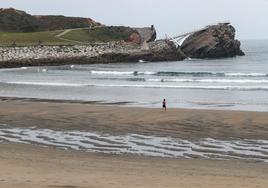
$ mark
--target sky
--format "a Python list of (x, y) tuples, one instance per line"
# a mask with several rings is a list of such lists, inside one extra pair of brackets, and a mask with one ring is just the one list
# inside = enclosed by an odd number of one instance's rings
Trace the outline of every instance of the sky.
[(22, 10), (35, 15), (61, 15), (81, 17), (88, 17), (93, 19), (106, 25), (122, 25), (136, 27), (141, 27), (155, 25), (158, 33), (158, 38), (163, 38), (167, 33), (170, 37), (202, 28), (207, 25), (214, 24), (220, 22), (231, 22), (237, 31), (237, 38), (241, 40), (252, 39), (268, 39), (268, 0), (137, 0), (133, 1), (127, 0), (0, 0), (0, 8), (7, 8), (11, 7)]

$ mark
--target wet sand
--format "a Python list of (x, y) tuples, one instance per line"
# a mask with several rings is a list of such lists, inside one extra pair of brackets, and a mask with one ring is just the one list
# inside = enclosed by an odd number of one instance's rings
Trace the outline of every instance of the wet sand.
[(103, 188), (123, 188), (128, 187), (155, 188), (172, 187), (176, 188), (180, 187), (195, 188), (240, 188), (244, 187), (255, 188), (255, 187), (264, 188), (268, 187), (268, 165), (261, 163), (247, 163), (236, 161), (228, 161), (169, 159), (149, 157), (102, 155), (58, 150), (27, 145), (1, 144), (0, 147), (0, 187), (7, 188)]
[(167, 113), (160, 111), (162, 109), (134, 108), (88, 104), (70, 103), (57, 102), (53, 101), (48, 102), (32, 101), (26, 101), (22, 100), (18, 101), (0, 101), (0, 123), (15, 127), (33, 127), (57, 130), (78, 130), (105, 133), (116, 135), (131, 133), (145, 135), (166, 136), (183, 139), (192, 140), (203, 138), (211, 138), (223, 140), (234, 139), (259, 139), (266, 140), (268, 133), (268, 112), (253, 112), (231, 111), (207, 110), (168, 109)]

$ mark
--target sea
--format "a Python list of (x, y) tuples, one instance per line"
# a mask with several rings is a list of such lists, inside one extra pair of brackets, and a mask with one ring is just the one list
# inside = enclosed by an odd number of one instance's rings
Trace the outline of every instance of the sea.
[(251, 41), (242, 41), (242, 49), (246, 54), (245, 56), (232, 58), (207, 60), (209, 59), (188, 59), (183, 61), (171, 62), (146, 62), (142, 61), (135, 63), (114, 63), (106, 64), (74, 65), (47, 67), (25, 67), (10, 69), (0, 69), (0, 97), (29, 98), (42, 99), (65, 100), (93, 102), (110, 105), (134, 106), (152, 108), (161, 108), (162, 99), (166, 99), (168, 108), (210, 109), (223, 110), (262, 111), (268, 111), (268, 40), (253, 40)]

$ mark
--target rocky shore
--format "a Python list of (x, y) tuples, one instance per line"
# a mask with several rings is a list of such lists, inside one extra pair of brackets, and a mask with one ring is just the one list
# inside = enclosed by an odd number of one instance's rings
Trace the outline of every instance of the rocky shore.
[(21, 47), (0, 47), (0, 68), (10, 68), (26, 66), (42, 66), (73, 64), (107, 63), (116, 62), (125, 62), (154, 61), (172, 61), (183, 60), (186, 56), (171, 42), (163, 40), (159, 40), (152, 42), (148, 43), (147, 49), (142, 48), (140, 45), (116, 42), (105, 43), (101, 44), (91, 45), (63, 46), (43, 46)]

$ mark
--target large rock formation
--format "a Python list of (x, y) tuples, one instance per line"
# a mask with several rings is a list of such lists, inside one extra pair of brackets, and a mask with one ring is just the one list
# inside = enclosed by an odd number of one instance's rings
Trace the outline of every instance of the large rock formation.
[(128, 42), (134, 43), (137, 44), (143, 44), (155, 41), (156, 39), (157, 34), (155, 29), (153, 25), (151, 27), (135, 28), (133, 28), (134, 32), (130, 35), (127, 41)]
[(241, 56), (245, 54), (240, 48), (240, 42), (237, 40), (235, 40), (235, 28), (228, 23), (219, 23), (221, 24), (208, 26), (202, 30), (194, 33), (187, 38), (182, 44), (181, 49), (188, 57), (195, 58), (221, 58), (228, 57)]

